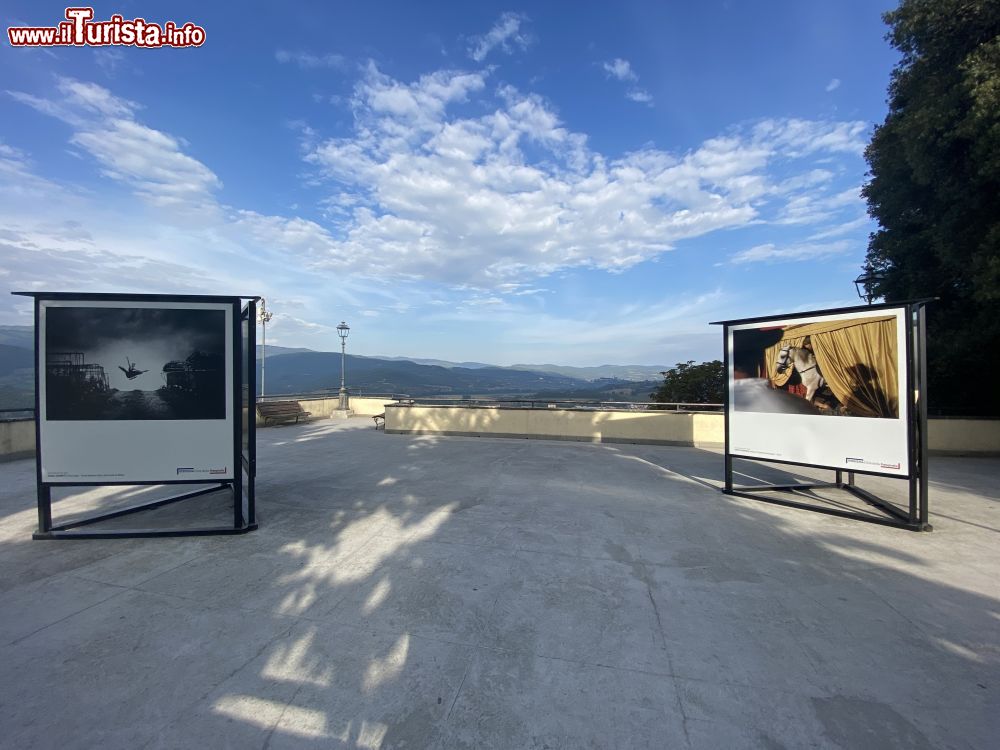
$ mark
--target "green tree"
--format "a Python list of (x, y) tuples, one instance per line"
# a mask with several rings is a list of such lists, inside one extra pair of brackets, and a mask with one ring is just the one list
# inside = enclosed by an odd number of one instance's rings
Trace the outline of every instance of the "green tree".
[(863, 190), (870, 214), (881, 227), (870, 236), (865, 268), (882, 275), (871, 290), (890, 301), (938, 296), (928, 309), (929, 402), (933, 410), (957, 413), (1000, 414), (1000, 390), (994, 383), (1000, 367), (1000, 131), (1000, 3), (995, 0), (903, 0), (897, 9), (883, 16), (890, 29), (886, 39), (902, 54), (889, 84), (888, 114), (865, 152), (871, 176)]
[(724, 398), (725, 378), (723, 363), (718, 360), (696, 364), (691, 360), (686, 363), (679, 363), (673, 368), (664, 373), (664, 383), (650, 395), (652, 401), (663, 403), (722, 403)]

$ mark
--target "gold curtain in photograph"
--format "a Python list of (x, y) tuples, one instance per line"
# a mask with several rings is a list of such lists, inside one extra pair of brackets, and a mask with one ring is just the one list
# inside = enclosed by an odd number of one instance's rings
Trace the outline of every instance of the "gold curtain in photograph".
[(792, 367), (787, 368), (783, 373), (778, 373), (777, 368), (778, 364), (777, 362), (781, 349), (785, 346), (800, 347), (804, 341), (805, 336), (788, 336), (786, 330), (786, 337), (765, 350), (767, 376), (773, 385), (780, 388), (785, 386), (795, 371)]
[(783, 386), (791, 376), (791, 368), (781, 375), (777, 374), (776, 363), (781, 348), (786, 345), (801, 346), (805, 338), (809, 337), (822, 375), (838, 400), (853, 414), (861, 416), (891, 418), (898, 418), (898, 351), (895, 316), (813, 323), (788, 327), (782, 340), (766, 350), (768, 376), (777, 387)]

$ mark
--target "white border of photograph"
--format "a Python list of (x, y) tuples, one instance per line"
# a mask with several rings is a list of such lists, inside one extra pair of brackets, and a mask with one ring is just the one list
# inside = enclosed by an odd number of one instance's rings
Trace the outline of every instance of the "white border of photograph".
[[(784, 318), (729, 326), (726, 343), (729, 359), (727, 376), (730, 455), (767, 460), (785, 461), (828, 468), (869, 472), (901, 477), (908, 477), (908, 433), (909, 413), (907, 377), (907, 322), (904, 308), (881, 308), (876, 310), (818, 315), (789, 316)], [(734, 407), (734, 331), (883, 316), (896, 315), (897, 370), (899, 401), (899, 418), (845, 417), (825, 415), (786, 414), (737, 411)]]
[[(232, 304), (204, 302), (119, 301), (59, 299), (39, 301), (39, 333), (38, 337), (40, 461), (42, 482), (149, 482), (187, 480), (221, 481), (234, 479), (234, 448), (233, 377), (234, 369)], [(164, 420), (48, 421), (46, 410), (46, 309), (57, 307), (183, 309), (223, 310), (225, 314), (226, 418), (222, 420)]]

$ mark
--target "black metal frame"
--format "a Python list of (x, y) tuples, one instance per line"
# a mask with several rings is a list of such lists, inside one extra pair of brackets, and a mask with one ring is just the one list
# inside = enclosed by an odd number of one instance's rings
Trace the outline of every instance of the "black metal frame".
[(247, 453), (243, 453), (242, 439), (244, 435), (240, 434), (240, 465), (247, 478), (246, 485), (246, 501), (245, 510), (247, 523), (256, 529), (255, 487), (256, 465), (256, 344), (257, 301), (260, 297), (254, 297), (249, 299), (240, 316), (240, 325), (246, 320), (248, 333), (246, 346), (242, 354), (242, 365), (246, 374), (247, 391), (241, 395), (241, 408), (246, 410)]
[[(723, 325), (724, 369), (726, 373), (724, 416), (725, 426), (724, 449), (724, 494), (842, 517), (917, 531), (930, 531), (928, 500), (927, 381), (926, 364), (926, 304), (932, 300), (922, 299), (902, 302), (839, 308), (716, 322), (712, 325)], [(731, 454), (730, 435), (730, 368), (729, 335), (731, 326), (769, 322), (797, 317), (866, 312), (881, 309), (903, 309), (906, 321), (906, 357), (907, 441), (908, 469), (906, 477), (869, 470), (852, 470), (824, 465), (735, 455)], [(769, 484), (746, 486), (733, 486), (733, 458), (750, 461), (827, 469), (835, 471), (835, 481), (781, 485)], [(808, 497), (811, 490), (831, 488), (844, 491), (870, 505), (877, 513), (870, 514), (851, 509), (826, 506), (757, 493), (787, 493), (793, 497)], [(908, 480), (908, 507), (904, 509), (857, 486), (856, 474)]]
[[(34, 301), (35, 388), (34, 393), (38, 527), (32, 538), (37, 540), (169, 537), (243, 534), (256, 529), (255, 494), (256, 449), (255, 444), (255, 365), (256, 301), (261, 298), (202, 295), (112, 294), (54, 292), (14, 292), (15, 295), (31, 297)], [(43, 481), (42, 462), (40, 391), (40, 302), (52, 300), (80, 301), (191, 303), (211, 303), (228, 304), (232, 306), (231, 328), (233, 371), (232, 380), (233, 448), (233, 478), (215, 482), (200, 480), (169, 480), (113, 482), (65, 482)], [(51, 487), (197, 485), (210, 486), (105, 513), (56, 524), (52, 522)], [(227, 489), (231, 492), (233, 500), (233, 526), (161, 528), (111, 529), (79, 531), (75, 529)], [(243, 407), (242, 378), (244, 367), (249, 367), (248, 428), (249, 432), (248, 457), (242, 451), (243, 429), (241, 411)], [(248, 351), (243, 351), (241, 327), (243, 316), (250, 314), (250, 323), (248, 334)], [(243, 299), (250, 299), (245, 309), (240, 308)]]

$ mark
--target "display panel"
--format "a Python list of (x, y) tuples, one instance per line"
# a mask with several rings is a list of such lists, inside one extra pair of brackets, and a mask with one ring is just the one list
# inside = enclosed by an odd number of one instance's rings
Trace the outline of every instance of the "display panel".
[(899, 476), (908, 476), (907, 367), (905, 308), (882, 308), (870, 311), (803, 316), (736, 324), (727, 327), (729, 444), (732, 455)]
[(256, 452), (255, 447), (256, 391), (256, 329), (257, 311), (256, 298), (250, 300), (243, 308), (241, 314), (241, 336), (242, 340), (241, 379), (242, 396), (241, 400), (242, 440), (241, 451), (245, 469), (252, 476), (255, 469)]
[(38, 341), (40, 454), (42, 479), (49, 482), (141, 482), (193, 480), (215, 481), (233, 478), (233, 377), (232, 304), (209, 302), (150, 302), (58, 299), (40, 300)]
[(242, 430), (241, 451), (244, 459), (249, 465), (250, 457), (251, 425), (250, 421), (251, 405), (254, 395), (251, 391), (251, 379), (254, 361), (251, 357), (250, 351), (252, 343), (251, 336), (252, 332), (248, 311), (251, 306), (248, 304), (248, 310), (244, 310), (241, 317), (241, 338), (244, 357), (243, 365), (241, 369), (241, 410)]

